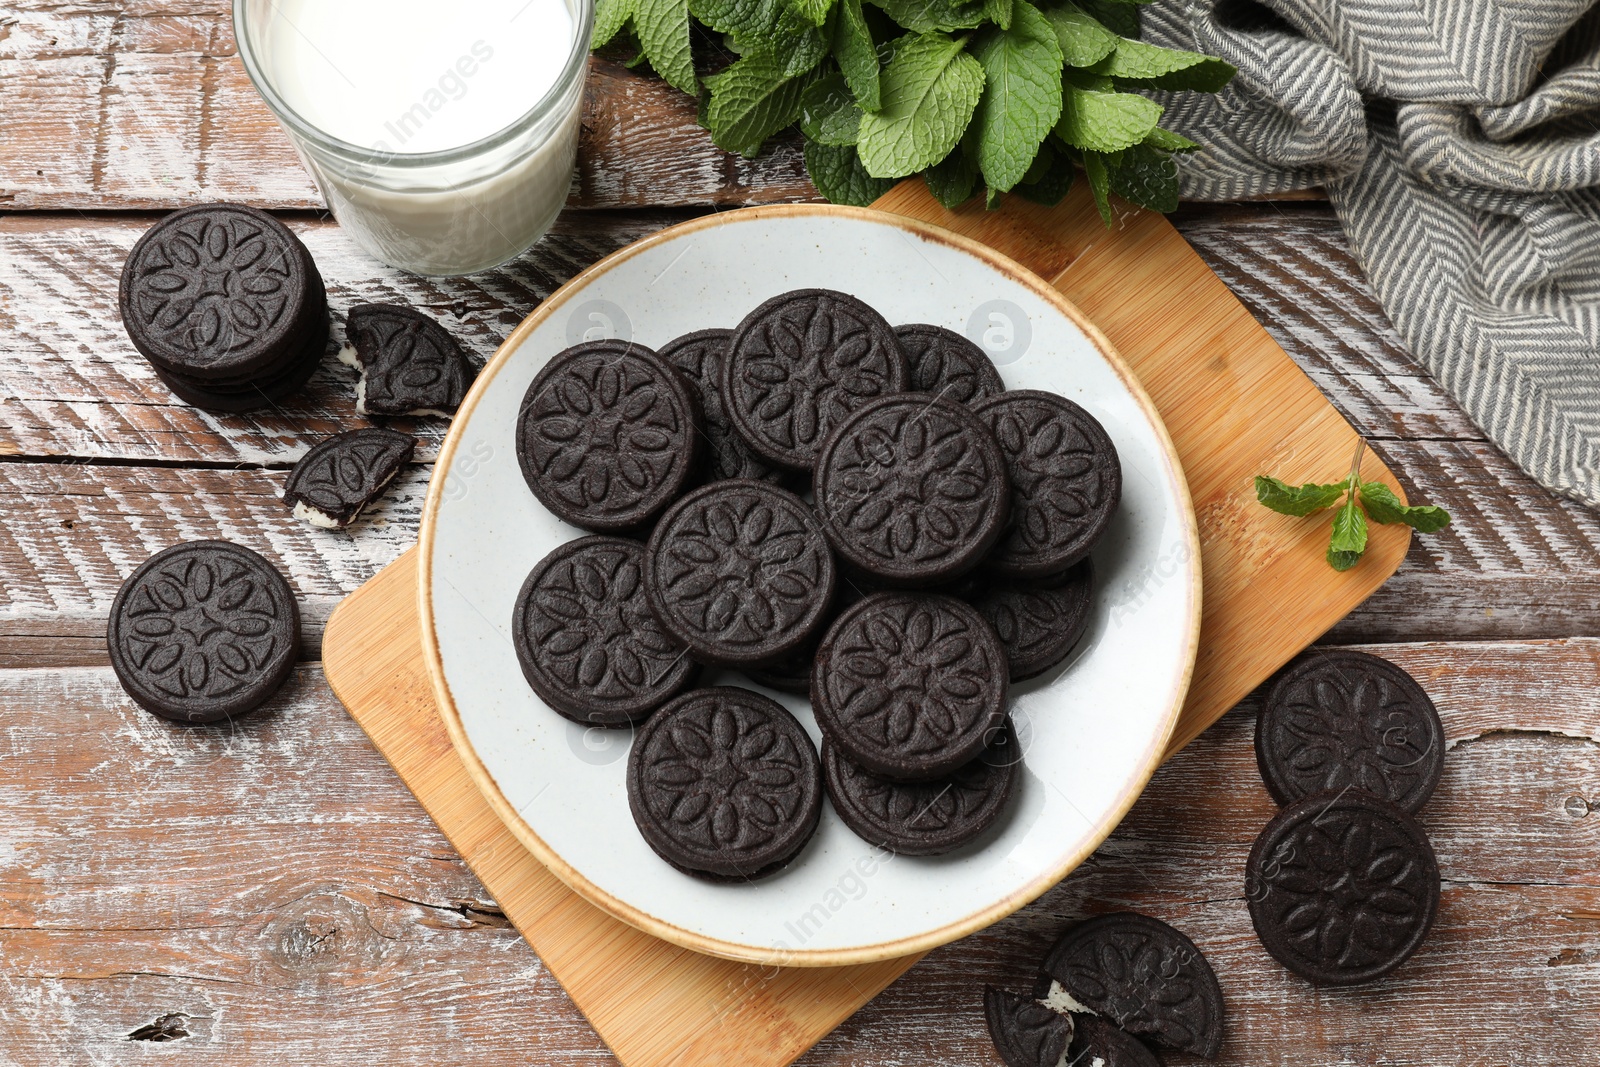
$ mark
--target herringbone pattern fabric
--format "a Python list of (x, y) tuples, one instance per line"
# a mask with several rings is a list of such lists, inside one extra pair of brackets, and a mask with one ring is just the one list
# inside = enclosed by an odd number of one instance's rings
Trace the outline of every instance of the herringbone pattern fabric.
[(1156, 43), (1209, 52), (1241, 68), (1236, 81), (1220, 94), (1158, 93), (1168, 110), (1162, 123), (1206, 145), (1180, 164), (1185, 195), (1197, 199), (1229, 199), (1323, 185), (1384, 308), (1412, 350), (1499, 446), (1535, 478), (1559, 492), (1600, 508), (1600, 12), (1589, 12), (1593, 0), (1264, 0), (1264, 10), (1244, 0), (1159, 0), (1144, 10), (1145, 36)]

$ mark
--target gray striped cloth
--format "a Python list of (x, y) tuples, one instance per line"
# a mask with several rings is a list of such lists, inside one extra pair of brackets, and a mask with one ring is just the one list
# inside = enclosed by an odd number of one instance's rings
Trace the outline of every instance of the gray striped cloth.
[(1531, 476), (1557, 492), (1600, 508), (1600, 10), (1590, 0), (1207, 0), (1159, 0), (1142, 10), (1146, 40), (1220, 56), (1240, 68), (1232, 84), (1219, 95), (1157, 93), (1168, 109), (1162, 123), (1206, 146), (1180, 162), (1183, 192), (1193, 199), (1237, 199), (1324, 185), (1358, 259), (1390, 318), (1414, 353), (1496, 443)]

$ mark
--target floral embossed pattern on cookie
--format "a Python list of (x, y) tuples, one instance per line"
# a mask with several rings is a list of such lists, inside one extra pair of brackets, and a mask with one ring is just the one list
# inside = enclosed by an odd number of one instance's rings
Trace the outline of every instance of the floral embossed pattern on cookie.
[(108, 624), (108, 648), (114, 669), (126, 692), (149, 711), (180, 722), (208, 723), (252, 710), (277, 691), (292, 670), (299, 653), (300, 622), (298, 608), (288, 583), (267, 561), (249, 549), (223, 541), (195, 541), (161, 551), (142, 564), (122, 586), (113, 603)]
[(409, 435), (374, 427), (368, 427), (333, 435), (315, 444), (297, 463), (288, 477), (283, 502), (294, 510), (294, 515), (322, 528), (343, 529), (350, 525), (368, 503), (377, 498), (412, 457), (416, 441)]
[(975, 410), (990, 426), (1004, 453), (1012, 492), (1011, 525), (985, 563), (994, 572), (1017, 577), (1037, 577), (1061, 572), (1087, 555), (1104, 531), (1121, 498), (1122, 475), (1116, 449), (1100, 423), (1079, 406), (1055, 394), (1028, 390), (1009, 392), (979, 404)]
[(973, 404), (1004, 392), (1005, 387), (998, 371), (983, 349), (965, 337), (946, 328), (925, 324), (907, 324), (895, 328), (895, 333), (907, 355), (910, 372), (909, 390), (931, 393), (958, 403)]
[(1147, 916), (1126, 912), (1095, 917), (1067, 931), (1048, 953), (1043, 970), (1075, 1000), (1111, 1020), (1126, 1031), (1147, 1036), (1165, 1046), (1211, 1058), (1219, 1051), (1223, 1035), (1223, 1005), (1221, 991), (1211, 966), (1193, 942), (1172, 926)]
[(793, 494), (764, 482), (733, 480), (709, 484), (685, 496), (664, 515), (652, 533), (647, 552), (647, 588), (651, 603), (663, 625), (704, 662), (728, 665), (766, 665), (776, 663), (804, 646), (821, 627), (833, 596), (837, 570), (824, 533), (813, 512)]
[(1004, 532), (1011, 505), (1004, 457), (986, 424), (961, 404), (920, 394), (902, 394), (869, 402), (844, 421), (825, 445), (819, 457), (814, 482), (818, 513), (837, 552), (856, 567), (889, 583), (919, 585), (949, 580), (975, 567)]
[(1265, 948), (1288, 969), (1320, 985), (1350, 985), (1372, 981), (1394, 970), (1420, 946), (1431, 926), (1439, 904), (1440, 878), (1435, 855), (1424, 831), (1411, 816), (1386, 801), (1353, 789), (1340, 794), (1313, 794), (1284, 808), (1259, 835), (1248, 860), (1246, 894), (1253, 925)]
[(517, 425), (517, 455), (526, 481), (539, 500), (557, 516), (576, 525), (607, 532), (632, 529), (652, 518), (679, 494), (695, 474), (701, 435), (699, 405), (678, 372), (649, 349), (618, 340), (579, 344), (556, 355), (535, 377), (524, 397)]
[(665, 706), (641, 728), (630, 753), (627, 778), (629, 803), (642, 835), (655, 851), (680, 870), (715, 880), (747, 880), (773, 873), (794, 858), (810, 838), (820, 818), (822, 792), (818, 758), (804, 729), (786, 710), (768, 698), (742, 688), (720, 687), (692, 691)]
[(905, 356), (888, 323), (863, 301), (831, 290), (814, 289), (789, 292), (765, 302), (742, 321), (734, 334), (725, 365), (723, 397), (731, 423), (745, 442), (774, 465), (794, 470), (810, 471), (826, 438), (849, 414), (871, 399), (905, 390), (910, 379)]
[(165, 370), (208, 379), (230, 379), (256, 374), (279, 359), (284, 344), (305, 326), (303, 315), (310, 311), (313, 269), (303, 248), (281, 223), (261, 211), (237, 205), (202, 205), (173, 213), (144, 235), (129, 255), (124, 268), (119, 303), (130, 337), (143, 354)]
[(457, 341), (436, 320), (407, 306), (366, 304), (349, 309), (345, 334), (355, 349), (354, 361), (361, 373), (356, 409), (363, 414), (398, 416), (417, 414), (449, 414), (462, 402), (476, 372)]
[(870, 773), (898, 781), (923, 781), (949, 774), (979, 755), (1003, 724), (1007, 677), (1005, 654), (992, 628), (972, 607), (949, 596), (911, 593), (879, 593), (867, 597), (838, 616), (825, 635), (813, 665), (811, 692), (818, 724), (832, 742)]
[(526, 578), (514, 609), (513, 638), (519, 664), (528, 683), (545, 702), (570, 719), (591, 726), (623, 725), (641, 719), (692, 682), (695, 666), (682, 646), (661, 628), (650, 611), (643, 587), (644, 548), (633, 540), (592, 535), (565, 543), (546, 556)]
[(1313, 793), (1354, 788), (1390, 801), (1413, 814), (1429, 799), (1442, 773), (1445, 743), (1442, 724), (1431, 700), (1411, 676), (1393, 663), (1359, 651), (1318, 649), (1301, 657), (1281, 674), (1270, 689), (1258, 716), (1255, 744), (1259, 769), (1270, 792), (1281, 805)]
[(825, 741), (822, 753), (825, 781), (833, 806), (847, 825), (862, 839), (902, 855), (940, 855), (982, 836), (998, 819), (1008, 805), (1013, 786), (1015, 766), (1014, 741), (1007, 730), (1007, 738), (947, 777), (925, 782), (894, 782), (872, 776)]

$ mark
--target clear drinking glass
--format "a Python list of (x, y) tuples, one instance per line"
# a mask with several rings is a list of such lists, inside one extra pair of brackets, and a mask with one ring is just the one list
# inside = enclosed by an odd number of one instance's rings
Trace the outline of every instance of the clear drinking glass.
[(233, 21), (238, 50), (252, 82), (288, 135), (340, 223), (362, 248), (389, 265), (420, 275), (448, 276), (472, 273), (506, 263), (533, 245), (551, 226), (569, 194), (575, 161), (594, 0), (563, 0), (571, 16), (574, 35), (566, 62), (554, 85), (514, 123), (480, 140), (444, 150), (411, 153), (363, 147), (331, 135), (296, 113), (273, 82), (267, 28), (275, 6), (272, 0), (233, 0)]

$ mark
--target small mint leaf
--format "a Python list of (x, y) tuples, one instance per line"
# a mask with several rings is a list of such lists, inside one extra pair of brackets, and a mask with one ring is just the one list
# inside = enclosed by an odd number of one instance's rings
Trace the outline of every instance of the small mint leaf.
[(833, 25), (833, 52), (851, 91), (859, 105), (867, 111), (877, 111), (881, 105), (880, 66), (875, 47), (861, 8), (861, 0), (839, 0), (839, 9)]
[(1336, 571), (1346, 571), (1358, 562), (1365, 550), (1368, 538), (1368, 530), (1366, 518), (1353, 496), (1335, 513), (1326, 560)]
[(1422, 533), (1434, 533), (1449, 524), (1450, 516), (1443, 508), (1429, 505), (1410, 506), (1404, 505), (1390, 488), (1382, 483), (1370, 482), (1360, 484), (1359, 490), (1361, 502), (1372, 521), (1380, 524), (1403, 523)]
[(786, 0), (788, 8), (815, 28), (824, 26), (836, 0)]
[(1062, 53), (1054, 31), (1040, 11), (1024, 0), (1013, 0), (1011, 29), (989, 26), (977, 36), (972, 51), (985, 72), (984, 90), (971, 124), (977, 130), (977, 159), (988, 186), (1003, 191), (1009, 190), (1023, 178), (1052, 127), (1060, 118), (1062, 107)]
[(657, 74), (671, 86), (691, 95), (699, 93), (690, 49), (689, 12), (686, 0), (633, 0), (633, 24), (643, 51)]
[(1082, 162), (1086, 176), (1097, 208), (1107, 229), (1113, 225), (1113, 214), (1109, 199), (1109, 178), (1104, 155), (1092, 152), (1084, 152)]
[(1169, 213), (1176, 210), (1179, 204), (1179, 184), (1177, 167), (1169, 154), (1141, 143), (1124, 151), (1121, 163), (1110, 175), (1111, 189), (1126, 200), (1154, 211)]
[(1115, 50), (1091, 68), (1096, 72), (1114, 78), (1123, 85), (1171, 90), (1188, 90), (1215, 92), (1223, 88), (1236, 72), (1236, 68), (1222, 60), (1199, 53), (1166, 48), (1135, 40), (1122, 39), (1118, 42)]
[(1315, 483), (1294, 486), (1272, 477), (1257, 476), (1254, 481), (1258, 502), (1274, 511), (1291, 516), (1305, 516), (1324, 509), (1337, 503), (1348, 487), (1346, 482), (1321, 484)]
[[(1074, 179), (1076, 169), (1071, 159), (1065, 154), (1054, 149), (1048, 143), (1041, 147), (1038, 160), (1024, 180), (1013, 189), (1013, 193), (1027, 200), (1049, 207), (1059, 204), (1070, 189)], [(1046, 165), (1038, 166), (1042, 162)]]
[(1103, 59), (1114, 51), (1119, 40), (1117, 36), (1073, 3), (1065, 3), (1060, 6), (1046, 10), (1044, 14), (1056, 35), (1066, 64), (1074, 68), (1089, 67)]
[(1143, 143), (1152, 147), (1169, 152), (1187, 152), (1195, 150), (1200, 147), (1198, 143), (1171, 131), (1162, 128), (1158, 126), (1146, 137)]
[(995, 23), (1003, 30), (1009, 30), (1012, 25), (1015, 0), (983, 0), (983, 11), (986, 18)]
[(842, 72), (836, 69), (808, 85), (801, 98), (800, 128), (807, 139), (829, 146), (852, 146), (857, 142), (862, 111), (851, 95)]
[(923, 177), (932, 195), (948, 210), (952, 210), (971, 199), (976, 190), (979, 173), (977, 166), (959, 146), (942, 161), (924, 171)]
[(591, 39), (591, 49), (597, 49), (609, 43), (621, 30), (633, 13), (634, 9), (634, 0), (597, 0)]
[(1054, 130), (1067, 143), (1085, 151), (1116, 152), (1140, 143), (1154, 130), (1163, 110), (1155, 101), (1135, 94), (1090, 90), (1069, 82), (1065, 85), (1062, 115)]
[(914, 33), (948, 32), (976, 28), (988, 18), (983, 0), (870, 0), (873, 4), (885, 12), (895, 22)]
[(757, 53), (743, 58), (706, 81), (712, 92), (707, 114), (713, 142), (722, 148), (748, 156), (754, 156), (768, 137), (793, 124), (800, 118), (800, 98), (809, 81), (807, 77), (791, 77), (785, 73), (782, 60), (767, 53)]
[(856, 149), (851, 146), (832, 146), (807, 140), (803, 153), (808, 173), (821, 194), (833, 203), (867, 207), (896, 184), (893, 180), (874, 178), (862, 166)]
[(1140, 35), (1140, 15), (1138, 6), (1117, 0), (1076, 0), (1079, 7), (1113, 33), (1125, 38), (1137, 39)]
[(857, 149), (868, 173), (880, 178), (897, 178), (916, 173), (947, 157), (967, 128), (982, 93), (985, 73), (977, 60), (963, 51), (963, 42), (941, 33), (920, 34), (897, 46), (892, 59), (882, 73), (882, 108), (863, 115)]

